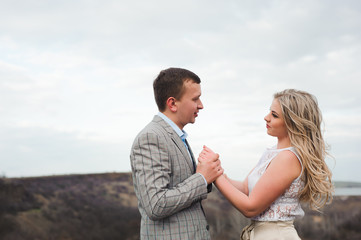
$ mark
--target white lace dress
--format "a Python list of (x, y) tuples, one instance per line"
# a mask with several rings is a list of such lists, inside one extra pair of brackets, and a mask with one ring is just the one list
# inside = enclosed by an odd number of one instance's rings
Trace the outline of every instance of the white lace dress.
[[(301, 179), (302, 171), (300, 176), (294, 180), (288, 189), (279, 197), (263, 212), (257, 216), (253, 217), (252, 216), (252, 220), (261, 221), (288, 221), (293, 220), (297, 217), (301, 217), (305, 214), (301, 207), (298, 196), (299, 191), (303, 189), (304, 183)], [(272, 160), (279, 152), (287, 150), (292, 151), (297, 157), (303, 169), (303, 165), (296, 151), (293, 147), (280, 149), (276, 149), (276, 147), (266, 149), (261, 158), (254, 169), (248, 177), (248, 183), (249, 193), (251, 193), (254, 187), (265, 171)]]

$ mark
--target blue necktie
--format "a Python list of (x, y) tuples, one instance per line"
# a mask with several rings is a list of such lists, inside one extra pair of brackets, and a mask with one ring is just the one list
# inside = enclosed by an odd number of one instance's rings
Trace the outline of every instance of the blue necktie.
[(194, 170), (194, 171), (196, 170), (195, 159), (194, 161), (193, 156), (191, 152), (190, 148), (186, 139), (182, 136), (181, 138), (186, 147), (189, 154), (191, 158)]

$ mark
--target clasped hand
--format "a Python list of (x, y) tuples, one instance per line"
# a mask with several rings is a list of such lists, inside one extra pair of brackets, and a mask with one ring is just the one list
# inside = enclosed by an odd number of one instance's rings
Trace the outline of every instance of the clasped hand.
[(197, 171), (195, 172), (202, 174), (206, 180), (208, 184), (212, 183), (216, 179), (221, 175), (222, 175), (224, 171), (221, 165), (221, 163), (219, 159), (219, 154), (215, 153), (209, 148), (205, 146), (204, 146), (202, 151), (199, 155), (198, 160)]

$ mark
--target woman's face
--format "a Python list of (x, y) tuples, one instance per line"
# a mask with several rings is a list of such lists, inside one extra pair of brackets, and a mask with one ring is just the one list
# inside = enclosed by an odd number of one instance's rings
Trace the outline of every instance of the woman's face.
[(266, 121), (267, 132), (270, 136), (279, 137), (277, 138), (287, 137), (288, 133), (287, 132), (287, 128), (283, 119), (283, 116), (280, 104), (278, 100), (274, 99), (272, 103), (270, 108), (270, 112), (265, 116), (264, 120)]

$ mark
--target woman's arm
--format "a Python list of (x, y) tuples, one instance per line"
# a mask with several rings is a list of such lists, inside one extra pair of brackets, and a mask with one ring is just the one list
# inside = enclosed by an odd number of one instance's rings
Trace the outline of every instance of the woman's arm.
[(249, 191), (248, 190), (248, 174), (244, 181), (242, 181), (234, 180), (230, 178), (225, 174), (224, 173), (224, 177), (238, 190), (247, 195), (248, 195)]
[[(251, 217), (256, 216), (262, 212), (274, 202), (278, 197), (284, 193), (286, 189), (290, 186), (294, 179), (298, 177), (301, 171), (301, 166), (296, 156), (290, 151), (282, 151), (274, 158), (251, 192), (248, 196), (237, 188), (223, 175), (216, 179), (215, 184), (224, 196), (243, 214), (247, 217)], [(202, 156), (205, 157), (213, 157), (212, 153), (210, 149)]]
[[(248, 174), (244, 181), (234, 180), (230, 178), (225, 174), (224, 173), (224, 177), (237, 189), (247, 195), (248, 195)], [(203, 149), (199, 156), (198, 161), (201, 162), (207, 158), (210, 159), (215, 160), (219, 158), (219, 154), (215, 153), (209, 148), (205, 146), (203, 146)]]

